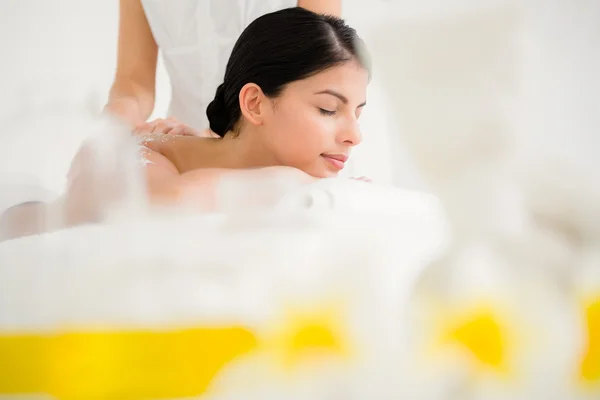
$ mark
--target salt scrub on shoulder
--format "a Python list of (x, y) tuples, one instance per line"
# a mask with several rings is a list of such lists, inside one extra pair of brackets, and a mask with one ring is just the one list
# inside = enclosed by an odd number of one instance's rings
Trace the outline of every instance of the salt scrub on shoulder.
[(143, 166), (145, 166), (149, 164), (155, 164), (155, 163), (147, 158), (150, 154), (150, 149), (146, 146), (142, 144), (138, 144), (138, 159), (139, 163)]
[(166, 134), (160, 133), (146, 133), (148, 134), (144, 134), (136, 136), (136, 140), (138, 144), (142, 145), (145, 143), (153, 142), (157, 141), (162, 142), (166, 142), (173, 137)]
[(165, 134), (159, 133), (147, 133), (149, 134), (137, 135), (135, 136), (139, 157), (138, 159), (142, 166), (145, 166), (149, 164), (153, 164), (155, 163), (147, 159), (147, 155), (149, 157), (151, 149), (145, 144), (156, 142), (163, 143), (167, 142), (174, 137)]

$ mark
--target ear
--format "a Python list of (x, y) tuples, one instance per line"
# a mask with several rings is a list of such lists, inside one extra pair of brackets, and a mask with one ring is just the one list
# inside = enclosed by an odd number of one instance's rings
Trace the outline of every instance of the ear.
[(244, 85), (239, 94), (239, 100), (241, 112), (246, 121), (254, 125), (262, 125), (264, 118), (264, 111), (263, 107), (267, 99), (262, 90), (259, 86), (253, 83), (249, 83)]

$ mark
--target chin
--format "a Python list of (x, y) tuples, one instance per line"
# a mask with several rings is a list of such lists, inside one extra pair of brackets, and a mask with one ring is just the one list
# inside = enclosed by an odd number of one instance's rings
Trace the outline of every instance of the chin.
[(301, 167), (296, 167), (312, 177), (321, 179), (324, 178), (334, 178), (339, 175), (340, 171), (334, 170), (326, 166), (318, 165), (311, 165), (313, 166), (300, 168)]
[(320, 171), (318, 172), (320, 173), (312, 175), (318, 178), (334, 178), (338, 176), (340, 172), (336, 171), (327, 170), (324, 170)]

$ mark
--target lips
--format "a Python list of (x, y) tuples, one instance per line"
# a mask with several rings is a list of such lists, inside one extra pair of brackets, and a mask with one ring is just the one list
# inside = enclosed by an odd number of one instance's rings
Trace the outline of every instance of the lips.
[(343, 169), (348, 158), (349, 157), (343, 154), (322, 154), (322, 157), (334, 168), (338, 170), (339, 170)]

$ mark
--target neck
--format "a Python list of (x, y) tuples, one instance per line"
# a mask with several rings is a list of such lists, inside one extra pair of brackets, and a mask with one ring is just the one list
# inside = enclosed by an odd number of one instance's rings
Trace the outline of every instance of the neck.
[(278, 165), (277, 160), (271, 156), (270, 152), (266, 149), (257, 132), (252, 132), (247, 130), (243, 130), (236, 136), (229, 132), (220, 142), (222, 159), (227, 167), (236, 169), (265, 167)]

